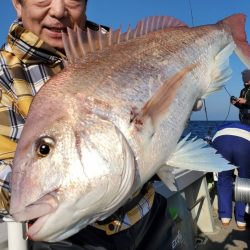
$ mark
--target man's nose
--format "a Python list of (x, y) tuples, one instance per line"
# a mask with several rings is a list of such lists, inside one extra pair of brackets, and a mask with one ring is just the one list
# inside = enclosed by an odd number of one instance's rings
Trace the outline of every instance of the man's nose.
[(55, 18), (60, 19), (66, 16), (67, 15), (67, 11), (66, 7), (65, 2), (64, 0), (52, 0), (50, 6), (50, 15)]

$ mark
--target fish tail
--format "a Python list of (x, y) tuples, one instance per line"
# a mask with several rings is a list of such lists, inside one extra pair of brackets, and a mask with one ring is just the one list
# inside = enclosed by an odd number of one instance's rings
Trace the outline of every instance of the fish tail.
[(233, 38), (236, 45), (235, 52), (243, 63), (249, 68), (250, 68), (250, 46), (247, 40), (247, 38), (245, 30), (245, 26), (246, 16), (243, 14), (236, 14), (231, 16), (230, 16), (221, 21), (221, 23), (228, 25), (230, 27)]

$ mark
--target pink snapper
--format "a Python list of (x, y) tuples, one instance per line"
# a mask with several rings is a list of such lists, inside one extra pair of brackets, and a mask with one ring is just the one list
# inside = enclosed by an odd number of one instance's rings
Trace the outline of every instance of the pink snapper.
[(64, 239), (97, 220), (105, 219), (128, 201), (136, 190), (157, 173), (164, 183), (169, 183), (170, 169), (174, 167), (203, 171), (223, 171), (233, 168), (228, 163), (202, 140), (180, 139), (191, 112), (199, 106), (201, 100), (211, 93), (220, 89), (231, 75), (228, 58), (234, 50), (248, 67), (250, 52), (244, 29), (245, 15), (237, 14), (224, 19), (216, 24), (190, 28), (172, 17), (152, 17), (140, 22), (137, 27), (122, 34), (120, 30), (104, 34), (88, 30), (84, 32), (68, 30), (68, 34), (64, 34), (65, 48), (70, 61), (64, 70), (46, 83), (35, 97), (31, 106), (27, 120), (17, 147), (13, 166), (11, 206), (10, 211), (16, 221), (36, 220), (29, 229), (28, 235), (32, 240), (55, 241)]

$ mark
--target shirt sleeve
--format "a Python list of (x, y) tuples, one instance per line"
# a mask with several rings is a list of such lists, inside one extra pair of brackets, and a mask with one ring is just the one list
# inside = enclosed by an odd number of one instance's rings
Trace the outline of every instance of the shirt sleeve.
[(7, 163), (3, 162), (5, 161), (0, 161), (0, 221), (2, 221), (2, 218), (7, 215), (8, 215), (10, 199), (10, 187), (11, 169), (11, 164)]
[(11, 97), (11, 95), (1, 88), (1, 81), (0, 83), (0, 221), (6, 215), (8, 215), (10, 199), (10, 183), (12, 163), (13, 160), (17, 142), (20, 136), (23, 126), (24, 122), (24, 118), (18, 113), (15, 103), (15, 99)]
[(245, 99), (246, 97), (246, 104), (247, 108), (250, 108), (250, 89), (248, 88), (246, 95)]
[(248, 95), (245, 97), (244, 94), (245, 92), (243, 88), (240, 93), (240, 97), (239, 95), (240, 98), (246, 98), (246, 103), (244, 104), (235, 103), (234, 106), (240, 109), (248, 108), (246, 109), (250, 108), (250, 95)]

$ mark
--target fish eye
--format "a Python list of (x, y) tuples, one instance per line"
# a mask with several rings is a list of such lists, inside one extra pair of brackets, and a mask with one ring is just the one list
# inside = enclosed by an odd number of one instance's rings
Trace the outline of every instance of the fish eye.
[(55, 142), (52, 138), (48, 137), (42, 137), (41, 139), (40, 137), (36, 144), (36, 152), (39, 158), (40, 157), (44, 157), (48, 156), (53, 148), (54, 148)]

